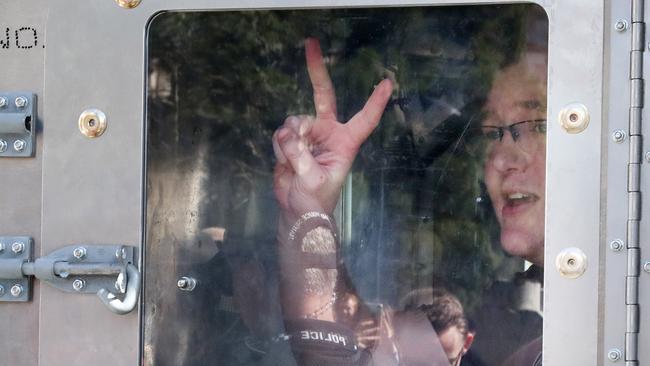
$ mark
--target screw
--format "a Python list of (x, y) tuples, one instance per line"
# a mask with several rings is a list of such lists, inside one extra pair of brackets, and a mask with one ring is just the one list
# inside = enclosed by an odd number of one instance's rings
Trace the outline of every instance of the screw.
[(22, 242), (14, 242), (11, 247), (13, 253), (15, 254), (19, 254), (23, 252), (25, 248), (25, 244)]
[(650, 261), (646, 261), (643, 266), (644, 271), (648, 273), (650, 273)]
[(19, 297), (23, 292), (23, 288), (20, 284), (16, 284), (11, 287), (10, 292), (13, 297)]
[(616, 239), (611, 242), (610, 245), (611, 250), (618, 252), (618, 251), (622, 250), (625, 244), (624, 243), (621, 239)]
[(75, 279), (73, 282), (72, 286), (75, 291), (82, 291), (85, 286), (85, 281), (82, 279)]
[(7, 99), (4, 97), (0, 97), (0, 108), (3, 108), (7, 106)]
[(609, 350), (607, 356), (610, 361), (615, 362), (619, 361), (622, 357), (622, 352), (618, 349), (614, 348)]
[(127, 258), (127, 252), (125, 247), (123, 246), (121, 246), (116, 250), (115, 255), (118, 260), (123, 260)]
[(626, 132), (622, 130), (618, 129), (620, 130), (615, 130), (612, 135), (613, 141), (615, 141), (617, 143), (622, 143), (626, 138)]
[(5, 140), (1, 139), (0, 140), (0, 153), (2, 153), (6, 151), (8, 146), (7, 142)]
[(4, 251), (6, 247), (4, 242), (0, 242), (0, 253), (4, 252)]
[(17, 152), (21, 152), (25, 148), (26, 144), (25, 140), (19, 139), (15, 141), (14, 142), (13, 147)]
[(86, 248), (82, 247), (78, 247), (73, 250), (73, 256), (77, 259), (81, 259), (85, 258), (87, 253)]
[(650, 151), (647, 151), (645, 154), (645, 158), (646, 162), (650, 163)]
[(5, 291), (4, 287), (1, 285), (0, 286), (0, 297), (4, 295)]
[(22, 96), (20, 96), (15, 99), (15, 103), (16, 107), (20, 108), (24, 108), (27, 104), (28, 102), (26, 98)]
[(197, 283), (195, 279), (191, 277), (184, 276), (180, 278), (179, 278), (177, 282), (177, 286), (180, 290), (187, 291), (193, 291), (195, 288)]
[(615, 27), (616, 31), (621, 32), (623, 32), (628, 29), (628, 23), (626, 20), (620, 19), (615, 23)]

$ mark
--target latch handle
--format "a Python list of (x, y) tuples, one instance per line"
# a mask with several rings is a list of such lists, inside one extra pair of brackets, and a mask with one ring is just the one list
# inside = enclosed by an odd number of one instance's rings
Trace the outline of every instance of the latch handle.
[(128, 264), (126, 268), (127, 276), (126, 294), (124, 300), (120, 300), (112, 293), (105, 288), (101, 288), (97, 293), (97, 295), (104, 304), (114, 313), (120, 315), (124, 315), (135, 309), (139, 295), (141, 286), (141, 280), (139, 270), (132, 264)]

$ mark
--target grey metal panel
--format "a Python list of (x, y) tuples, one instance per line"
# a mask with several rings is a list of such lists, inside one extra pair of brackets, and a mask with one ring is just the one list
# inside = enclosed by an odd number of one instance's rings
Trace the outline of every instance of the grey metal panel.
[[(46, 62), (46, 112), (49, 117), (46, 135), (43, 181), (43, 241), (46, 252), (74, 242), (139, 244), (142, 235), (143, 63), (144, 57), (143, 42), (146, 20), (158, 10), (171, 8), (222, 9), (391, 5), (389, 0), (325, 1), (215, 1), (196, 0), (190, 3), (149, 0), (131, 11), (117, 7), (114, 1), (81, 2), (64, 0), (52, 8), (48, 24), (48, 56)], [(586, 254), (590, 264), (585, 275), (575, 280), (564, 279), (551, 267), (546, 271), (545, 318), (554, 320), (544, 323), (544, 356), (546, 365), (595, 365), (602, 359), (602, 346), (599, 342), (599, 310), (601, 219), (601, 193), (602, 70), (604, 3), (589, 0), (541, 2), (550, 13), (549, 116), (556, 116), (564, 105), (578, 100), (590, 109), (592, 123), (585, 132), (574, 135), (566, 134), (557, 123), (549, 124), (546, 257), (549, 264), (553, 262), (555, 255), (568, 246), (580, 247)], [(138, 361), (138, 320), (136, 314), (118, 318), (106, 310), (94, 297), (63, 294), (47, 288), (42, 293), (41, 365), (136, 365)], [(101, 138), (89, 141), (79, 134), (75, 122), (80, 112), (89, 107), (99, 107), (108, 116), (108, 130)], [(432, 4), (423, 0), (405, 2), (401, 5)], [(438, 1), (445, 4), (471, 3), (466, 1)], [(623, 88), (619, 95), (626, 95), (628, 88)], [(627, 39), (629, 33), (616, 35)], [(472, 3), (493, 3), (489, 0)], [(567, 348), (581, 351), (566, 352)]]
[[(626, 289), (627, 255), (625, 250), (617, 252), (609, 249), (609, 243), (615, 239), (623, 239), (626, 243), (626, 247), (638, 247), (638, 229), (633, 225), (628, 225), (627, 216), (628, 193), (627, 185), (629, 148), (626, 143), (611, 143), (611, 132), (618, 129), (635, 131), (635, 126), (640, 129), (641, 109), (629, 110), (631, 98), (629, 72), (626, 68), (630, 66), (630, 46), (632, 41), (630, 32), (617, 32), (614, 28), (615, 22), (620, 19), (629, 21), (632, 13), (630, 1), (609, 1), (605, 20), (606, 34), (605, 58), (606, 62), (605, 71), (605, 96), (607, 116), (604, 126), (603, 142), (606, 153), (606, 175), (604, 175), (606, 222), (605, 226), (604, 265), (604, 300), (605, 304), (602, 314), (603, 321), (602, 358), (598, 364), (611, 364), (606, 356), (609, 349), (625, 350), (626, 316)], [(644, 19), (638, 14), (635, 19)], [(628, 115), (631, 121), (628, 127)]]
[[(604, 27), (604, 3), (591, 1), (558, 1), (550, 11), (549, 74), (549, 116), (557, 116), (561, 108), (569, 102), (578, 101), (586, 105), (591, 114), (591, 123), (586, 130), (578, 134), (567, 134), (556, 121), (549, 123), (547, 153), (546, 253), (545, 258), (548, 267), (545, 272), (544, 313), (544, 365), (595, 365), (602, 362), (603, 354), (599, 334), (599, 305), (601, 301), (598, 290), (601, 285), (601, 240), (601, 199), (595, 199), (601, 195), (601, 158), (605, 156), (601, 150), (601, 138), (603, 129), (602, 100), (603, 40), (609, 33), (609, 29)], [(573, 280), (564, 278), (551, 266), (561, 249), (574, 246), (580, 248), (588, 258), (588, 267), (583, 276)], [(629, 58), (622, 63), (623, 77), (627, 79)], [(620, 115), (622, 121), (627, 115), (627, 109), (623, 109)], [(580, 352), (566, 352), (569, 348)], [(615, 34), (628, 39), (626, 34)], [(624, 165), (623, 177), (627, 176)], [(576, 58), (576, 53), (585, 56)], [(572, 303), (571, 299), (581, 299)]]
[[(3, 43), (0, 47), (0, 91), (25, 90), (32, 91), (37, 95), (38, 119), (36, 124), (38, 131), (35, 158), (0, 159), (0, 170), (2, 177), (0, 196), (0, 207), (3, 213), (0, 217), (0, 235), (22, 235), (34, 237), (35, 243), (35, 254), (40, 253), (41, 223), (41, 183), (42, 137), (40, 132), (43, 119), (43, 105), (42, 101), (44, 48), (45, 44), (45, 24), (48, 8), (48, 1), (34, 1), (26, 2), (2, 1), (0, 13), (0, 39)], [(37, 364), (38, 350), (38, 315), (40, 299), (40, 285), (34, 281), (32, 301), (25, 303), (5, 303), (0, 305), (0, 364), (32, 366)], [(4, 44), (7, 28), (10, 41), (8, 45)], [(16, 34), (18, 30), (18, 45), (16, 45)], [(32, 34), (36, 30), (36, 39)]]

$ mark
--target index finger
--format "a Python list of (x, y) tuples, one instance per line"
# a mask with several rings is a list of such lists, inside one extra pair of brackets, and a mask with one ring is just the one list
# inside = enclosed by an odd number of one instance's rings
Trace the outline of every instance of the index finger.
[(337, 109), (336, 108), (336, 98), (334, 88), (326, 67), (324, 63), (321, 48), (318, 40), (314, 38), (307, 38), (305, 41), (305, 50), (307, 67), (310, 78), (312, 84), (314, 100), (317, 117), (324, 119), (329, 119), (336, 120)]

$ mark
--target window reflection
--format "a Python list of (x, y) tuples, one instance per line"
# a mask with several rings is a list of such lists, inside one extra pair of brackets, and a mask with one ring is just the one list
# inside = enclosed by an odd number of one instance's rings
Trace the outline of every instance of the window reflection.
[[(542, 10), (532, 5), (333, 10), (171, 13), (158, 14), (150, 26), (148, 44), (147, 211), (144, 364), (308, 365), (312, 364), (437, 365), (534, 365), (541, 356), (544, 213), (547, 20)], [(355, 120), (372, 94), (376, 108), (331, 136), (336, 122)], [(186, 275), (199, 280), (194, 292), (178, 292), (175, 280)], [(323, 184), (314, 167), (332, 180)], [(361, 131), (374, 117), (377, 127)], [(533, 264), (526, 271), (524, 260)]]

